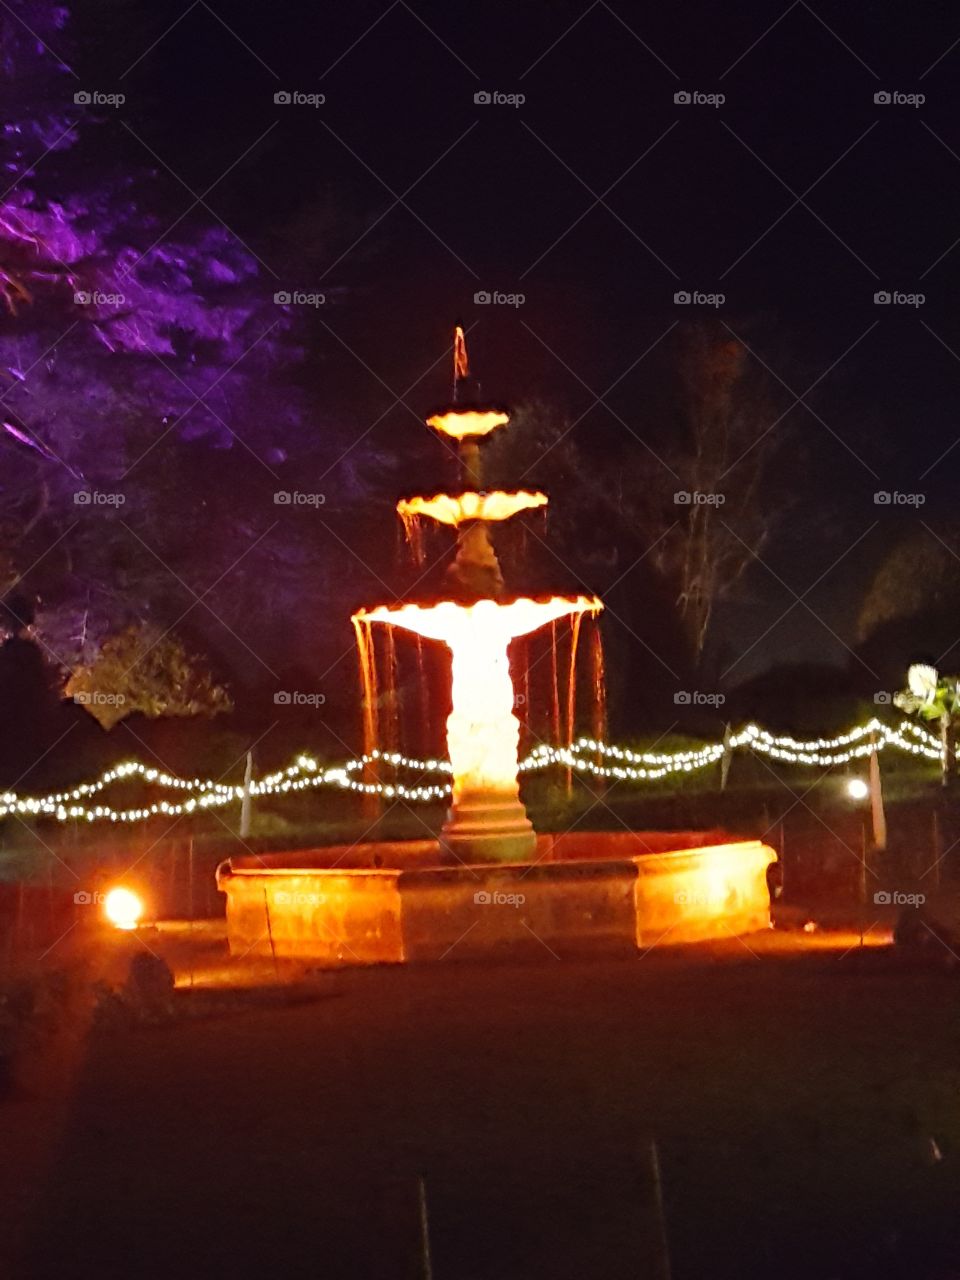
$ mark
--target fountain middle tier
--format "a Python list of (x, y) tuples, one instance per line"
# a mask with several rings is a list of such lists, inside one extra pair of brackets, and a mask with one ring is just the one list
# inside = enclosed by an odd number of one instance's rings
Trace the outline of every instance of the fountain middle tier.
[(396, 510), (405, 522), (412, 517), (424, 516), (454, 527), (471, 520), (504, 521), (521, 512), (546, 506), (549, 498), (540, 491), (493, 491), (484, 492), (468, 491), (457, 494), (438, 493), (432, 496), (419, 495), (399, 500)]
[(521, 598), (503, 602), (485, 599), (467, 605), (445, 600), (433, 605), (407, 604), (362, 610), (353, 617), (358, 628), (375, 621), (399, 627), (446, 644), (451, 652), (452, 682), (452, 710), (447, 722), (447, 740), (453, 778), (453, 801), (441, 837), (446, 848), (462, 861), (520, 861), (534, 853), (535, 834), (519, 796), (518, 767), (519, 722), (514, 713), (515, 694), (509, 668), (508, 643), (561, 617), (598, 613), (603, 606), (596, 597), (580, 595), (572, 597), (556, 596), (541, 600)]

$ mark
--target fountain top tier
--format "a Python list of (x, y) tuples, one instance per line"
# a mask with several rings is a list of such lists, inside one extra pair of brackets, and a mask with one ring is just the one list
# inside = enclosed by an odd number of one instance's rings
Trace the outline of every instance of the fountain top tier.
[[(441, 616), (432, 611), (439, 605), (470, 606), (482, 600), (493, 600), (517, 614), (515, 606), (524, 600), (522, 628), (512, 634), (521, 635), (558, 617), (583, 612), (585, 600), (593, 612), (600, 610), (600, 602), (592, 597), (553, 596), (540, 602), (507, 592), (502, 571), (490, 535), (490, 526), (510, 519), (522, 512), (546, 508), (548, 497), (539, 491), (488, 490), (484, 487), (482, 449), (492, 431), (509, 423), (509, 413), (503, 408), (483, 401), (479, 382), (470, 372), (464, 331), (458, 324), (453, 335), (454, 374), (452, 403), (426, 418), (427, 424), (448, 440), (456, 441), (461, 487), (454, 492), (406, 497), (397, 502), (397, 511), (412, 538), (421, 517), (457, 529), (457, 554), (447, 570), (441, 591), (429, 601), (430, 618), (405, 604), (362, 611), (356, 615), (358, 621), (379, 621), (415, 630), (426, 636)], [(527, 625), (538, 608), (544, 620), (537, 625)]]

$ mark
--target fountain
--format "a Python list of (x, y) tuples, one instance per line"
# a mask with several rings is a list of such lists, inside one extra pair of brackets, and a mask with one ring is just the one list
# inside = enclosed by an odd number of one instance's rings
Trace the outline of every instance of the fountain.
[[(443, 958), (456, 947), (461, 956), (525, 950), (531, 939), (552, 953), (587, 948), (636, 950), (654, 930), (676, 942), (761, 927), (767, 922), (766, 868), (774, 853), (757, 841), (729, 843), (718, 832), (584, 832), (537, 836), (520, 797), (516, 695), (508, 661), (510, 643), (551, 626), (554, 687), (552, 725), (559, 736), (561, 715), (557, 676), (556, 623), (569, 618), (571, 634), (565, 732), (573, 741), (577, 647), (582, 619), (600, 614), (602, 602), (590, 594), (535, 597), (509, 592), (491, 534), (497, 525), (547, 504), (546, 494), (484, 489), (483, 448), (492, 433), (508, 426), (510, 416), (502, 407), (484, 403), (469, 367), (464, 332), (456, 326), (453, 401), (425, 420), (458, 459), (461, 491), (401, 499), (396, 510), (412, 538), (423, 519), (456, 530), (456, 550), (437, 595), (359, 610), (353, 615), (363, 684), (364, 741), (368, 759), (377, 755), (379, 687), (373, 628), (386, 627), (390, 700), (396, 704), (396, 630), (445, 646), (450, 659), (452, 705), (445, 729), (452, 777), (452, 802), (437, 840), (361, 843), (302, 852), (231, 858), (218, 869), (218, 885), (227, 895), (228, 936), (233, 953), (272, 954), (344, 964)], [(591, 680), (599, 708), (604, 698), (602, 649), (596, 636), (591, 646)]]
[[(451, 650), (452, 710), (447, 723), (447, 743), (453, 778), (453, 802), (440, 836), (442, 847), (462, 861), (520, 861), (535, 854), (536, 837), (519, 796), (518, 769), (519, 722), (514, 712), (515, 694), (508, 661), (508, 644), (561, 618), (598, 613), (603, 607), (596, 597), (581, 595), (536, 599), (508, 595), (490, 528), (526, 510), (544, 507), (549, 499), (540, 492), (484, 491), (481, 447), (493, 431), (508, 426), (509, 416), (503, 409), (481, 403), (477, 381), (470, 376), (463, 330), (456, 327), (454, 345), (454, 403), (426, 419), (429, 426), (457, 444), (463, 492), (402, 499), (396, 507), (401, 518), (422, 517), (457, 528), (457, 555), (447, 571), (445, 584), (451, 598), (427, 604), (406, 603), (360, 611), (352, 618), (358, 633), (373, 622), (401, 628), (444, 644)], [(368, 674), (365, 700), (368, 704), (374, 693)]]

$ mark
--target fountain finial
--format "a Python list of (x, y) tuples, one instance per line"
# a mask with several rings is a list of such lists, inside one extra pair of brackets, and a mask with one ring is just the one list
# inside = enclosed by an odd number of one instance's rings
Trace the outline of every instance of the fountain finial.
[(453, 402), (454, 406), (474, 407), (480, 404), (480, 382), (470, 374), (465, 334), (462, 326), (459, 322), (455, 324), (453, 349), (454, 367)]

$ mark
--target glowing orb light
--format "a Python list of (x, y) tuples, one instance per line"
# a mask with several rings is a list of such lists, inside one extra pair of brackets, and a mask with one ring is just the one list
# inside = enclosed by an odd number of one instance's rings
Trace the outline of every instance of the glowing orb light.
[(857, 778), (853, 778), (848, 781), (846, 785), (847, 794), (851, 799), (858, 800), (864, 800), (869, 794), (869, 786), (863, 779)]
[(136, 928), (143, 914), (144, 908), (142, 900), (130, 890), (122, 887), (115, 887), (107, 893), (103, 904), (105, 916), (114, 927), (123, 930), (132, 930)]

